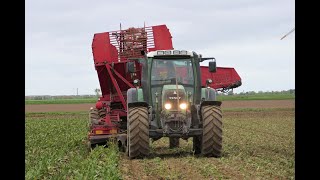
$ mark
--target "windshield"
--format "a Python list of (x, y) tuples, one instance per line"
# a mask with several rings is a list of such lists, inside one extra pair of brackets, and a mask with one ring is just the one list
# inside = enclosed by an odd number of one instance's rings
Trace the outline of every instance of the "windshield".
[(155, 101), (155, 93), (157, 92), (159, 96), (158, 95), (158, 99), (160, 102), (162, 89), (163, 85), (170, 84), (176, 84), (182, 85), (185, 89), (185, 91), (189, 93), (189, 92), (193, 94), (194, 84), (194, 79), (192, 63), (191, 59), (178, 59), (174, 60), (170, 59), (153, 59), (151, 73), (151, 87), (152, 99), (154, 103)]
[(156, 85), (171, 84), (176, 84), (175, 80), (177, 80), (179, 85), (180, 84), (191, 85), (193, 86), (194, 81), (192, 68), (192, 64), (190, 59), (172, 60), (171, 60), (154, 59), (153, 61), (151, 73), (151, 83), (152, 85)]

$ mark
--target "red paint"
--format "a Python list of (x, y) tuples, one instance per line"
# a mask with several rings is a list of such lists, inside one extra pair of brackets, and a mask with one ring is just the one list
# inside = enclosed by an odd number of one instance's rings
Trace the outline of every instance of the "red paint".
[(236, 86), (236, 83), (241, 82), (241, 78), (240, 77), (234, 68), (224, 67), (217, 67), (217, 71), (214, 73), (210, 73), (208, 67), (204, 66), (200, 66), (201, 70), (201, 84), (204, 88), (206, 85), (206, 80), (208, 79), (212, 79), (213, 81), (213, 83), (209, 85), (211, 87), (215, 89), (219, 89), (226, 88), (233, 85)]
[(96, 104), (96, 108), (99, 109), (101, 109), (103, 107), (103, 103), (100, 101), (99, 100)]
[(154, 48), (150, 48), (149, 47), (148, 52), (158, 50), (173, 50), (172, 41), (172, 37), (170, 32), (166, 25), (160, 25), (158, 26), (154, 26), (152, 27), (154, 40), (155, 47)]

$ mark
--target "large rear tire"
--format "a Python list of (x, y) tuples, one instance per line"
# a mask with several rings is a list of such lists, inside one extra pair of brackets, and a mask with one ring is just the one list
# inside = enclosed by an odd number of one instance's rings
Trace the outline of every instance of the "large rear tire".
[(127, 141), (128, 155), (131, 159), (133, 158), (144, 157), (149, 155), (149, 129), (148, 112), (147, 107), (133, 107), (128, 109), (128, 136)]
[(174, 137), (170, 137), (169, 140), (169, 148), (175, 148), (179, 147), (179, 138)]
[(201, 147), (200, 145), (202, 155), (207, 156), (221, 157), (222, 151), (222, 114), (220, 106), (217, 106), (209, 105), (207, 106), (203, 106), (201, 110), (203, 126), (203, 132), (201, 140)]

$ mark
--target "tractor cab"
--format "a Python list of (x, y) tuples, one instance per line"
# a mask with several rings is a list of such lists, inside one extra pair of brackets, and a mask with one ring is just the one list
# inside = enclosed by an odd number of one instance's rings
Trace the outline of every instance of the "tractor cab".
[[(159, 105), (159, 110), (184, 110), (188, 107), (188, 102), (192, 102), (192, 95), (194, 92), (195, 85), (194, 70), (192, 54), (186, 51), (169, 50), (167, 51), (160, 51), (152, 52), (148, 54), (148, 60), (150, 63), (150, 87), (151, 103), (155, 105)], [(182, 109), (179, 107), (183, 107)]]
[(145, 75), (145, 82), (148, 82), (150, 88), (144, 93), (147, 94), (149, 104), (152, 104), (154, 114), (155, 122), (151, 123), (151, 127), (160, 127), (163, 129), (163, 133), (167, 133), (180, 132), (187, 133), (191, 123), (190, 108), (192, 104), (195, 90), (195, 76), (196, 72), (195, 65), (195, 60), (192, 52), (181, 50), (164, 50), (162, 51), (152, 51), (147, 54), (147, 61), (149, 73)]

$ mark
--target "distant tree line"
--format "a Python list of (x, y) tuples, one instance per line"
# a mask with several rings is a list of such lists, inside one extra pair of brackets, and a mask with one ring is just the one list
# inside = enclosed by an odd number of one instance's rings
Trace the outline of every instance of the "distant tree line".
[(101, 95), (101, 90), (99, 88), (95, 88), (97, 89), (94, 89), (94, 95), (57, 95), (53, 96), (49, 95), (39, 95), (29, 96), (25, 96), (25, 100), (46, 100), (63, 99), (82, 99), (99, 98)]
[(243, 92), (245, 91), (238, 93), (234, 93), (231, 89), (230, 91), (226, 93), (219, 92), (216, 94), (221, 95), (261, 95), (265, 94), (263, 95), (276, 94), (295, 94), (295, 89), (288, 89), (290, 90), (274, 91), (251, 91)]
[(47, 95), (37, 95), (33, 96), (25, 96), (25, 100), (46, 100), (63, 99), (84, 99), (97, 98), (97, 96), (95, 95), (59, 95), (55, 96)]
[[(64, 99), (80, 99), (99, 98), (97, 97), (101, 96), (101, 90), (97, 88), (97, 89), (94, 90), (95, 94), (96, 95), (61, 95), (55, 96), (47, 95), (25, 96), (25, 100), (37, 100)], [(280, 94), (295, 94), (295, 89), (288, 89), (290, 90), (274, 91), (256, 91), (258, 92), (253, 91), (249, 91), (245, 92), (235, 93), (231, 90), (225, 93), (219, 92), (217, 92), (217, 95), (223, 95), (221, 96), (228, 95), (257, 95)]]

